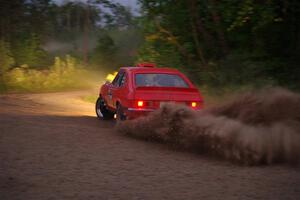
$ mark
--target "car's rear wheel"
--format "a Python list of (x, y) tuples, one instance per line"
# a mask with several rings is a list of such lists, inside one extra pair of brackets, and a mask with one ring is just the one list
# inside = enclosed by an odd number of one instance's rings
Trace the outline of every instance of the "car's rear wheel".
[(126, 115), (124, 113), (123, 108), (121, 104), (118, 104), (117, 106), (116, 113), (116, 117), (117, 121), (122, 121), (126, 120)]
[(100, 96), (97, 100), (95, 108), (96, 112), (98, 118), (101, 119), (109, 120), (114, 118), (114, 113), (107, 109), (104, 99), (101, 97)]

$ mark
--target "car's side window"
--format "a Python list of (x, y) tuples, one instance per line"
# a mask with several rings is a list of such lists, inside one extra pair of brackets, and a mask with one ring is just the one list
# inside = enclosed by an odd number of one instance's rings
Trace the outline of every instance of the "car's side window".
[(116, 76), (112, 83), (112, 85), (116, 86), (117, 88), (119, 85), (119, 83), (124, 73), (125, 72), (119, 72)]
[(124, 72), (119, 72), (115, 78), (112, 83), (114, 86), (118, 87), (122, 86), (125, 82), (125, 72), (123, 71)]
[(120, 73), (118, 73), (112, 82), (112, 85), (116, 85), (117, 81), (118, 82), (120, 75)]
[(123, 75), (120, 79), (119, 85), (120, 87), (124, 85), (126, 82), (126, 73), (123, 73)]

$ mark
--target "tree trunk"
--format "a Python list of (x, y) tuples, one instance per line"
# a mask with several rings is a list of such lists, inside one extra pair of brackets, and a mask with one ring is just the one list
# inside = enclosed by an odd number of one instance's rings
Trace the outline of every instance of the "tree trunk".
[(187, 2), (190, 13), (191, 13), (192, 23), (194, 23), (196, 27), (196, 29), (199, 34), (196, 34), (201, 37), (202, 35), (204, 43), (209, 47), (213, 47), (213, 38), (205, 29), (200, 16), (199, 15), (197, 5), (197, 0), (188, 0)]
[(212, 6), (211, 12), (212, 16), (216, 29), (218, 37), (222, 51), (223, 55), (224, 55), (228, 54), (229, 50), (225, 36), (225, 35), (222, 29), (220, 21), (220, 17), (217, 10), (216, 5), (216, 1), (219, 1), (217, 0), (210, 0), (210, 2)]
[(80, 26), (81, 28), (80, 23), (81, 25), (80, 16), (81, 12), (80, 14), (80, 10), (77, 6), (76, 16), (76, 20), (77, 24), (76, 22), (77, 27), (77, 31), (78, 33), (81, 32)]
[(87, 66), (88, 64), (88, 57), (89, 45), (88, 47), (89, 41), (89, 5), (87, 5), (86, 8), (85, 24), (84, 28), (84, 32), (83, 47), (83, 55), (84, 65)]
[(68, 9), (66, 14), (67, 16), (67, 25), (68, 31), (71, 31), (71, 9)]
[(191, 20), (191, 23), (192, 31), (194, 42), (195, 42), (196, 50), (196, 51), (201, 63), (204, 67), (205, 69), (207, 65), (207, 64), (203, 54), (202, 47), (201, 49), (200, 43), (198, 38), (199, 38), (195, 25)]

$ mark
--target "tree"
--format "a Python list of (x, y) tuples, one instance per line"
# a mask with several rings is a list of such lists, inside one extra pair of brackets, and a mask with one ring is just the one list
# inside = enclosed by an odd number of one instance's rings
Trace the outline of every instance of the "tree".
[(7, 71), (11, 68), (14, 63), (14, 60), (11, 54), (9, 44), (4, 41), (5, 40), (0, 40), (0, 91), (4, 89), (5, 89), (5, 85), (4, 76)]
[(9, 44), (6, 42), (2, 40), (0, 40), (0, 71), (2, 75), (6, 71), (13, 66), (14, 62), (14, 60), (11, 54)]
[(48, 64), (47, 61), (47, 53), (42, 49), (41, 44), (40, 38), (35, 34), (31, 34), (30, 38), (26, 38), (22, 41), (18, 41), (20, 42), (14, 47), (16, 48), (13, 54), (16, 61), (16, 65), (19, 66), (25, 64), (26, 64), (31, 67), (38, 68), (44, 67)]
[(18, 33), (19, 32), (24, 30), (24, 26), (26, 26), (26, 22), (24, 25), (25, 12), (26, 8), (25, 0), (16, 0), (12, 1), (0, 0), (0, 39), (4, 39), (8, 42), (11, 42)]
[[(158, 62), (174, 63), (174, 67), (186, 66), (185, 71), (196, 79), (204, 79), (206, 84), (213, 83), (222, 86), (229, 84), (252, 84), (258, 82), (266, 83), (269, 79), (271, 83), (278, 83), (285, 86), (300, 85), (299, 59), (300, 37), (300, 25), (299, 21), (300, 15), (300, 3), (295, 0), (277, 0), (263, 1), (247, 0), (243, 1), (235, 0), (192, 0), (182, 1), (170, 0), (166, 1), (162, 0), (140, 0), (142, 7), (142, 12), (145, 42), (140, 52), (140, 59), (150, 58)], [(161, 57), (165, 52), (173, 52), (173, 56)]]
[(107, 69), (111, 67), (111, 66), (115, 66), (116, 60), (115, 58), (116, 54), (116, 50), (117, 50), (114, 42), (110, 35), (109, 35), (106, 33), (99, 35), (99, 37), (97, 43), (97, 45), (92, 55), (91, 62), (95, 65), (99, 65), (102, 67)]

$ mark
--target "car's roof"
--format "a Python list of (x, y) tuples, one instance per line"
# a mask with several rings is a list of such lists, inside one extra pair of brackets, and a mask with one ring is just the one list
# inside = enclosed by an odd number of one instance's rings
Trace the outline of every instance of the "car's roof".
[(132, 72), (136, 73), (138, 72), (159, 73), (180, 73), (177, 69), (167, 68), (148, 67), (122, 67), (121, 69)]

